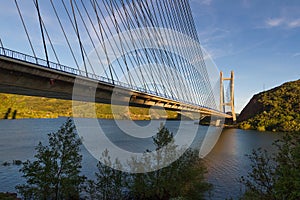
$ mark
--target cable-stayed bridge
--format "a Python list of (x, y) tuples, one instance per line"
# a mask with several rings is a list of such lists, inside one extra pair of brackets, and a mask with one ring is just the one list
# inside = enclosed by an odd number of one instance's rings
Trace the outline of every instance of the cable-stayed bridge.
[[(0, 92), (78, 100), (145, 107), (157, 106), (172, 110), (198, 112), (204, 114), (229, 118), (233, 116), (225, 113), (225, 106), (234, 107), (233, 100), (233, 76), (229, 79), (224, 79), (202, 49), (199, 40), (188, 0), (67, 0), (25, 1), (15, 0), (10, 2), (14, 15), (8, 20), (17, 23), (8, 27), (15, 29), (10, 35), (0, 32)], [(230, 80), (231, 84), (229, 98), (230, 103), (225, 103), (226, 95), (223, 86), (223, 80)]]

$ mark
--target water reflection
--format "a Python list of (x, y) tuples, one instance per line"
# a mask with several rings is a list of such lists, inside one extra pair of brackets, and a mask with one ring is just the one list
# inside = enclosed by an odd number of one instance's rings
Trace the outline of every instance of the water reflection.
[(247, 131), (235, 129), (224, 129), (217, 143), (212, 151), (208, 155), (205, 159), (206, 164), (208, 168), (208, 172), (207, 176), (210, 182), (214, 184), (213, 199), (219, 199), (232, 198), (236, 199), (241, 193), (241, 187), (237, 180), (242, 176), (246, 175), (250, 168), (250, 163), (245, 154), (251, 154), (252, 149), (256, 149), (260, 147), (264, 148), (272, 152), (274, 150), (272, 144), (275, 140), (279, 138), (279, 134), (264, 132), (251, 131)]

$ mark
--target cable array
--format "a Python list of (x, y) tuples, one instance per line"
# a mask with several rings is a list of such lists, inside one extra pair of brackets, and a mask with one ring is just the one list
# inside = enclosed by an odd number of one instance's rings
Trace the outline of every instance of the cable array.
[[(85, 0), (47, 0), (43, 1), (33, 0), (33, 8), (35, 8), (37, 19), (40, 29), (45, 58), (49, 64), (49, 60), (54, 59), (60, 64), (66, 58), (72, 61), (74, 67), (85, 72), (84, 76), (89, 77), (89, 74), (105, 77), (112, 84), (117, 85), (121, 82), (133, 88), (142, 88), (143, 92), (191, 104), (217, 109), (214, 92), (212, 87), (197, 33), (190, 5), (188, 0)], [(15, 4), (34, 57), (37, 57), (34, 43), (17, 0), (15, 0)], [(54, 38), (57, 38), (57, 34), (61, 35), (60, 40), (60, 45), (65, 47), (62, 55), (59, 51)], [(51, 27), (47, 22), (46, 17), (52, 19)], [(189, 40), (185, 44), (182, 40), (182, 35)], [(54, 22), (55, 31), (51, 31)], [(186, 56), (192, 56), (188, 60)], [(198, 44), (192, 46), (190, 43)]]

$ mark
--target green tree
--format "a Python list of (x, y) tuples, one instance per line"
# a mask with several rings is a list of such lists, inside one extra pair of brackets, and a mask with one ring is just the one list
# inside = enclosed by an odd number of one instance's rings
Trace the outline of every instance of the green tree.
[[(131, 194), (134, 199), (155, 199), (160, 200), (181, 197), (188, 199), (204, 199), (204, 193), (210, 190), (213, 187), (205, 181), (204, 175), (206, 171), (201, 159), (198, 156), (197, 152), (189, 148), (181, 157), (168, 166), (152, 172), (133, 174), (133, 180), (130, 189)], [(170, 145), (162, 151), (156, 151), (156, 154), (152, 155), (154, 157), (145, 157), (145, 161), (149, 160), (149, 165), (142, 166), (137, 163), (131, 163), (132, 168), (136, 166), (145, 167), (145, 171), (151, 167), (151, 162), (155, 161), (158, 166), (173, 159), (179, 153), (177, 147), (174, 143), (173, 133), (171, 133), (165, 126), (161, 126), (155, 137), (153, 137), (153, 142), (157, 150), (163, 149), (161, 148), (168, 144)]]
[(300, 199), (300, 141), (300, 133), (290, 133), (292, 134), (287, 134), (282, 137), (284, 138), (274, 143), (278, 150), (278, 152), (275, 158), (275, 162), (277, 163), (276, 172), (276, 181), (274, 185), (274, 189), (276, 192), (276, 199)]
[(27, 160), (23, 165), (23, 167), (19, 170), (23, 173), (23, 177), (27, 180), (25, 184), (16, 186), (18, 191), (23, 197), (25, 199), (52, 199), (56, 200), (63, 199), (79, 199), (81, 187), (86, 177), (80, 175), (82, 156), (80, 153), (81, 140), (77, 136), (75, 132), (75, 127), (73, 124), (71, 119), (68, 119), (60, 128), (57, 132), (48, 134), (49, 145), (45, 146), (40, 142), (35, 149), (37, 152), (35, 156), (36, 160), (32, 161)]
[(111, 161), (108, 150), (105, 150), (102, 154), (101, 161), (103, 162), (98, 162), (97, 167), (98, 171), (95, 174), (96, 180), (89, 180), (86, 190), (88, 194), (86, 198), (90, 199), (113, 200), (118, 200), (125, 199), (125, 194), (124, 189), (126, 186), (127, 173), (121, 171), (122, 167), (121, 163), (117, 160), (114, 162)]
[[(153, 171), (146, 173), (133, 173), (131, 174), (117, 170), (123, 167), (118, 160), (111, 161), (108, 150), (102, 153), (102, 161), (97, 164), (98, 170), (95, 181), (89, 181), (89, 184), (87, 188), (87, 193), (89, 193), (89, 199), (127, 199), (150, 200), (154, 199), (159, 200), (169, 199), (178, 197), (186, 199), (204, 199), (204, 194), (212, 188), (212, 185), (206, 182), (204, 176), (206, 169), (203, 164), (196, 151), (189, 149), (178, 159), (168, 166), (157, 170), (153, 166), (158, 167), (173, 159), (179, 153), (174, 142), (173, 134), (166, 127), (162, 125), (153, 140), (156, 150), (154, 154), (145, 154), (141, 161), (134, 158), (132, 160), (128, 161), (131, 171)], [(169, 144), (167, 148), (165, 148), (167, 144)], [(162, 151), (157, 151), (162, 149)]]
[(251, 167), (252, 171), (248, 173), (247, 177), (241, 177), (240, 182), (245, 186), (246, 190), (245, 195), (244, 193), (243, 199), (260, 199), (264, 200), (273, 199), (275, 198), (274, 186), (275, 178), (275, 167), (273, 162), (272, 164), (272, 162), (274, 158), (268, 154), (266, 150), (259, 149), (257, 150), (253, 150), (252, 154), (251, 155), (247, 155), (251, 162)]
[(252, 154), (248, 156), (252, 164), (251, 165), (252, 169), (246, 177), (242, 177), (240, 181), (245, 187), (246, 191), (242, 198), (243, 199), (286, 199), (293, 200), (300, 199), (300, 152), (300, 133), (290, 133), (285, 135), (281, 139), (277, 141), (273, 144), (277, 149), (277, 153), (273, 155), (269, 155), (267, 151), (263, 151), (260, 149), (254, 150)]

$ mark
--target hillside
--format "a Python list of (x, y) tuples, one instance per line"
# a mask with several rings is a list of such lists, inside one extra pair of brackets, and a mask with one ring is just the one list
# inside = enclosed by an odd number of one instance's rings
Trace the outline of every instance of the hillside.
[(287, 82), (280, 86), (264, 92), (254, 95), (253, 97), (241, 113), (238, 119), (239, 127), (243, 129), (255, 129), (261, 131), (280, 131), (285, 132), (300, 131), (300, 80), (291, 82)]
[[(71, 116), (78, 117), (92, 117), (93, 115), (89, 111), (92, 105), (91, 103), (82, 102), (78, 105), (76, 110), (79, 110), (79, 114), (73, 115), (72, 110), (72, 101), (68, 100), (63, 100), (47, 98), (39, 97), (34, 97), (19, 95), (6, 94), (0, 93), (0, 119), (10, 119), (33, 118), (56, 118), (62, 116), (67, 117)], [(115, 106), (116, 114), (112, 115), (111, 106), (106, 104), (96, 104), (96, 114), (98, 118), (113, 119), (111, 118), (121, 119), (146, 120), (163, 118), (176, 119), (178, 116), (176, 112), (169, 111), (165, 112), (160, 110), (151, 110), (149, 114), (149, 109), (132, 107), (128, 111), (122, 106)]]

